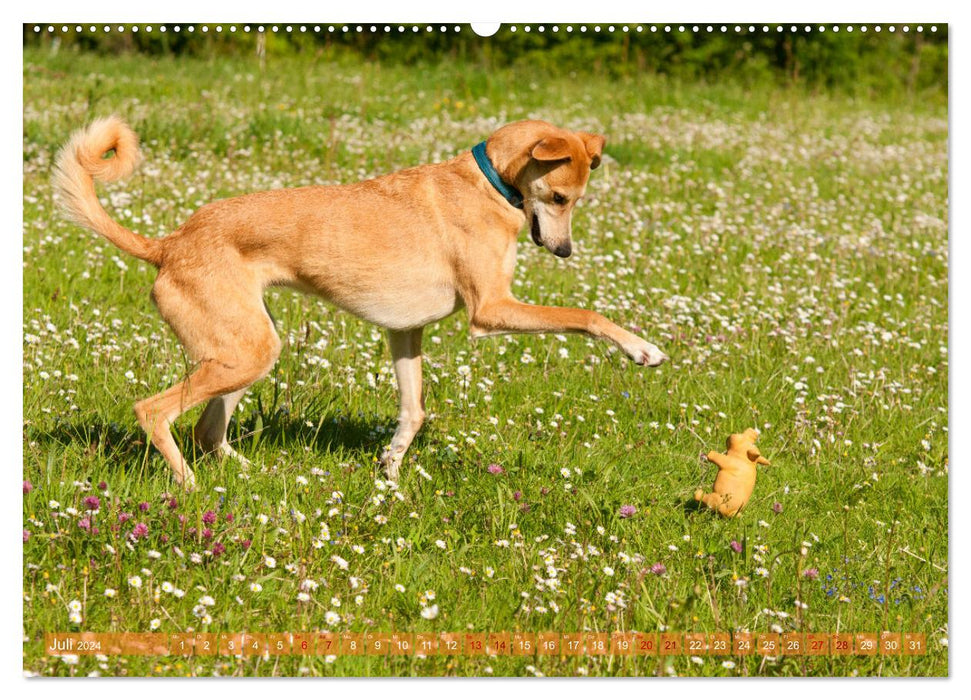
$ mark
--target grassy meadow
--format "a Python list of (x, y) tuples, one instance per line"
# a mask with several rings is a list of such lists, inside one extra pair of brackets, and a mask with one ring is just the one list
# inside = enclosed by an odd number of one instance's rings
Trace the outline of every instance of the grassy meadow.
[[(948, 128), (945, 96), (881, 102), (782, 89), (677, 83), (651, 76), (620, 79), (491, 71), (461, 61), (411, 68), (323, 56), (296, 58), (155, 59), (27, 49), (24, 55), (24, 473), (23, 520), (24, 670), (36, 675), (366, 675), (771, 675), (946, 675), (948, 671)], [(188, 360), (148, 299), (155, 270), (59, 217), (49, 187), (53, 158), (74, 127), (111, 112), (125, 117), (141, 137), (145, 159), (133, 177), (98, 190), (115, 219), (148, 237), (166, 235), (205, 202), (262, 189), (347, 182), (458, 154), (507, 121), (530, 117), (607, 135), (606, 157), (574, 216), (575, 255), (564, 262), (522, 237), (514, 293), (525, 302), (593, 308), (659, 346), (673, 361), (656, 370), (636, 367), (610, 346), (577, 336), (511, 336), (471, 341), (461, 312), (425, 330), (425, 395), (430, 418), (413, 445), (399, 483), (386, 482), (375, 461), (394, 430), (398, 398), (384, 332), (310, 297), (275, 288), (265, 294), (285, 347), (275, 370), (246, 395), (229, 428), (234, 447), (253, 464), (192, 455), (199, 489), (182, 494), (135, 422), (132, 405), (185, 376)], [(48, 657), (42, 650), (45, 631), (187, 632), (436, 631), (912, 631), (928, 635), (925, 657), (717, 657)], [(716, 468), (699, 457), (746, 427), (759, 428), (761, 450), (770, 460), (742, 517), (729, 520), (690, 507), (695, 487), (710, 489)], [(177, 438), (190, 456), (196, 408), (176, 424)]]

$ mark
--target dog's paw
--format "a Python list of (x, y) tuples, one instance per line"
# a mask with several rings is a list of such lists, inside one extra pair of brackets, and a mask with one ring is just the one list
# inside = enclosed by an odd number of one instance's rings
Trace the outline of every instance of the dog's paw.
[(177, 480), (185, 493), (190, 493), (196, 490), (196, 481), (194, 475), (190, 470), (181, 481)]
[(393, 454), (390, 450), (386, 450), (381, 456), (380, 463), (383, 468), (388, 479), (397, 482), (398, 480), (403, 457), (403, 454)]
[(625, 352), (632, 361), (639, 365), (643, 366), (656, 367), (669, 360), (670, 358), (656, 346), (637, 337), (636, 342), (624, 348)]

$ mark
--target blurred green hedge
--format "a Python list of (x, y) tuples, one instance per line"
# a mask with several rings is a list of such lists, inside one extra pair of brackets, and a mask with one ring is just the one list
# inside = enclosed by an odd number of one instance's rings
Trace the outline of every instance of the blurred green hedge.
[(718, 23), (709, 34), (706, 23), (697, 23), (702, 31), (650, 31), (650, 26), (628, 25), (631, 30), (608, 32), (607, 26), (575, 25), (569, 34), (563, 24), (555, 34), (549, 26), (541, 33), (534, 24), (527, 33), (524, 26), (503, 26), (495, 36), (478, 37), (467, 24), (457, 33), (451, 24), (444, 33), (438, 25), (405, 25), (402, 33), (395, 24), (388, 33), (381, 24), (373, 33), (369, 25), (330, 32), (327, 25), (293, 25), (294, 32), (273, 31), (259, 32), (255, 23), (244, 33), (243, 24), (231, 25), (209, 25), (204, 33), (200, 24), (190, 33), (185, 25), (153, 25), (150, 32), (145, 25), (124, 25), (126, 30), (105, 32), (101, 23), (93, 33), (87, 24), (77, 33), (74, 25), (52, 25), (24, 24), (23, 45), (61, 51), (86, 51), (102, 53), (135, 52), (160, 55), (186, 55), (210, 59), (223, 55), (253, 55), (259, 52), (268, 57), (307, 53), (339, 60), (343, 57), (417, 65), (460, 60), (488, 67), (504, 67), (529, 71), (531, 75), (574, 72), (618, 77), (646, 71), (678, 79), (711, 81), (728, 80), (748, 85), (766, 81), (818, 91), (832, 91), (885, 96), (932, 92), (947, 95), (948, 27), (942, 23), (931, 33), (929, 22), (920, 33), (913, 24), (906, 34), (898, 24), (892, 34), (887, 26), (880, 32), (842, 25), (839, 30), (805, 31), (805, 26), (769, 25), (769, 31), (735, 32), (732, 25), (723, 33)]

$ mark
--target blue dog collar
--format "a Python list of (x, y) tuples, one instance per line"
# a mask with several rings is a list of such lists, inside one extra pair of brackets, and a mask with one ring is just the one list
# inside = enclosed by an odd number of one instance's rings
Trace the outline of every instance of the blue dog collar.
[(472, 152), (476, 162), (485, 177), (493, 186), (507, 201), (511, 205), (519, 209), (523, 209), (523, 198), (520, 192), (503, 181), (501, 177), (491, 162), (486, 152), (486, 142), (484, 141), (473, 147)]

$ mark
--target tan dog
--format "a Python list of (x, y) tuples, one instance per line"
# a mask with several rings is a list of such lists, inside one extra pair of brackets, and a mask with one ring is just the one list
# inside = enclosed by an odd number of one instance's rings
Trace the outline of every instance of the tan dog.
[(153, 300), (196, 364), (186, 380), (135, 405), (138, 421), (168, 462), (178, 482), (190, 486), (194, 477), (171, 435), (170, 426), (180, 414), (208, 400), (193, 435), (203, 449), (240, 458), (225, 440), (229, 418), (247, 387), (269, 373), (282, 347), (263, 301), (264, 288), (279, 284), (322, 296), (339, 307), (387, 329), (400, 395), (399, 425), (381, 460), (390, 478), (397, 478), (400, 462), (425, 418), (421, 384), (421, 340), (423, 327), (466, 307), (473, 338), (502, 333), (578, 332), (613, 342), (637, 364), (655, 366), (668, 359), (657, 347), (591, 311), (530, 305), (517, 301), (509, 291), (516, 261), (516, 236), (528, 222), (533, 240), (561, 258), (571, 255), (571, 214), (601, 156), (604, 137), (562, 130), (542, 121), (517, 122), (499, 129), (485, 143), (446, 162), (417, 167), (355, 184), (267, 191), (219, 201), (203, 206), (172, 234), (160, 239), (144, 238), (112, 220), (97, 199), (93, 180), (110, 181), (129, 175), (140, 158), (136, 135), (119, 119), (111, 116), (75, 133), (58, 156), (54, 184), (64, 211), (76, 222), (104, 236), (121, 250), (153, 264), (159, 269), (152, 291)]
[(710, 508), (719, 512), (722, 516), (729, 517), (737, 515), (750, 499), (756, 480), (757, 464), (770, 465), (769, 461), (763, 457), (755, 444), (759, 433), (751, 428), (740, 434), (732, 434), (727, 441), (727, 452), (723, 454), (714, 451), (708, 452), (707, 459), (717, 465), (718, 471), (713, 487), (713, 492), (705, 495), (702, 489), (695, 490), (694, 499), (704, 503)]

